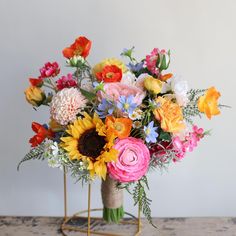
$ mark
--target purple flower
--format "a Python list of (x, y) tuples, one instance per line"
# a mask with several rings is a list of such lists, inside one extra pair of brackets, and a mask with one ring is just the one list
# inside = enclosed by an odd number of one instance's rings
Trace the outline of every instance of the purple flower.
[(130, 62), (127, 66), (132, 72), (137, 72), (141, 70), (142, 69), (143, 69), (144, 62), (141, 62), (134, 64)]
[(158, 133), (155, 131), (159, 128), (158, 127), (154, 127), (154, 121), (152, 121), (147, 125), (149, 126), (144, 126), (145, 140), (148, 143), (155, 143), (157, 141)]
[(132, 115), (132, 114), (137, 107), (137, 105), (138, 104), (134, 103), (134, 97), (135, 96), (131, 95), (127, 97), (123, 96), (120, 96), (119, 101), (117, 103), (117, 108), (118, 108), (123, 112), (128, 114), (129, 116)]

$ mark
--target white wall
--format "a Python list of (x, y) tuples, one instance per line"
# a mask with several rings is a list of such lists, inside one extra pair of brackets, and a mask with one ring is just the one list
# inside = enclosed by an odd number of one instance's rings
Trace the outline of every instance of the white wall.
[[(28, 139), (32, 136), (31, 121), (46, 122), (48, 117), (48, 112), (45, 108), (36, 113), (25, 101), (23, 91), (28, 85), (27, 77), (38, 75), (38, 69), (44, 62), (56, 60), (63, 66), (64, 60), (61, 54), (61, 50), (72, 42), (78, 35), (85, 35), (93, 41), (93, 46), (89, 59), (93, 64), (106, 57), (118, 56), (124, 47), (136, 46), (137, 57), (143, 56), (155, 47), (171, 49), (172, 53), (171, 70), (189, 81), (190, 86), (203, 88), (215, 85), (222, 93), (221, 103), (232, 105), (233, 109), (222, 111), (222, 115), (214, 118), (210, 123), (206, 119), (198, 122), (207, 129), (213, 129), (213, 135), (203, 141), (195, 152), (189, 155), (180, 163), (171, 165), (168, 172), (150, 174), (150, 180), (153, 216), (236, 216), (236, 184), (235, 123), (236, 117), (235, 109), (236, 105), (235, 98), (236, 78), (235, 74), (236, 36), (236, 2), (228, 0), (181, 0), (171, 1), (147, 0), (143, 1), (133, 0), (124, 1), (112, 0), (88, 0), (84, 1), (74, 0), (42, 0), (38, 1), (28, 0), (0, 0), (0, 49), (1, 65), (0, 76), (1, 83), (0, 98), (0, 141), (1, 148), (0, 161), (0, 215), (62, 215), (63, 210), (62, 179), (62, 173), (58, 170), (48, 168), (46, 164), (38, 161), (26, 163), (18, 173), (15, 166), (29, 149)], [(85, 208), (86, 199), (86, 189), (70, 180), (69, 186), (70, 194), (70, 212)], [(101, 204), (99, 191), (100, 186), (98, 181), (93, 187), (93, 207), (97, 207)], [(125, 204), (127, 210), (134, 212), (131, 199), (127, 194)]]

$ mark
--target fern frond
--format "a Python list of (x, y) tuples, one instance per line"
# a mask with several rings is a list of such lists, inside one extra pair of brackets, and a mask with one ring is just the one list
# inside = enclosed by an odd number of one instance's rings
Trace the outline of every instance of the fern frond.
[(43, 156), (45, 149), (45, 144), (44, 142), (42, 143), (36, 147), (32, 148), (29, 153), (25, 155), (25, 156), (19, 163), (17, 167), (18, 172), (19, 170), (19, 169), (22, 163), (27, 161), (36, 159), (39, 160), (44, 160), (44, 156)]

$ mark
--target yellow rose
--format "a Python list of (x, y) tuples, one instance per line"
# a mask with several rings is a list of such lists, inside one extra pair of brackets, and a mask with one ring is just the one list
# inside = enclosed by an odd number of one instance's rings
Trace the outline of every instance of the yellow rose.
[(147, 77), (144, 80), (144, 87), (149, 91), (152, 93), (154, 93), (156, 95), (160, 93), (162, 89), (163, 83), (163, 82), (158, 79), (155, 78), (151, 76)]
[(215, 88), (216, 87), (211, 87), (206, 91), (205, 95), (201, 96), (198, 101), (198, 108), (200, 112), (204, 112), (208, 118), (209, 119), (211, 119), (212, 115), (216, 115), (220, 114), (220, 111), (218, 107), (218, 100), (221, 95)]
[(156, 100), (156, 104), (157, 102), (160, 106), (156, 109), (153, 112), (156, 119), (160, 121), (161, 125), (161, 127), (164, 131), (169, 132), (175, 133), (180, 131), (185, 128), (185, 125), (183, 121), (183, 116), (182, 111), (179, 105), (175, 103), (173, 103), (170, 99), (162, 97), (158, 97)]
[(31, 104), (34, 106), (39, 106), (41, 105), (43, 101), (46, 97), (43, 91), (39, 88), (34, 86), (31, 86), (27, 88), (24, 93), (25, 93), (26, 100)]
[(114, 65), (118, 67), (122, 70), (122, 73), (125, 73), (127, 71), (127, 67), (125, 65), (121, 60), (114, 58), (108, 58), (110, 59), (105, 59), (99, 63), (94, 66), (92, 70), (92, 71), (95, 77), (96, 75), (96, 74), (102, 71), (105, 66), (110, 65)]

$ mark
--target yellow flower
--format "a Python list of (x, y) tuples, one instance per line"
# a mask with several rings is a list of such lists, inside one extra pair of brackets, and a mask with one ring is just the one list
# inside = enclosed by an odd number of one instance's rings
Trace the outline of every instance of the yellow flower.
[(220, 111), (218, 107), (218, 100), (221, 95), (215, 88), (216, 87), (211, 87), (206, 91), (205, 95), (201, 96), (198, 101), (198, 108), (200, 112), (204, 112), (208, 118), (209, 119), (211, 119), (212, 115), (216, 115), (220, 114)]
[(162, 129), (167, 132), (171, 132), (175, 133), (180, 131), (185, 128), (185, 125), (183, 121), (183, 116), (182, 111), (179, 105), (175, 103), (173, 103), (170, 99), (162, 97), (158, 97), (155, 102), (160, 104), (160, 106), (156, 109), (154, 111), (154, 115), (156, 119), (160, 121)]
[(24, 93), (25, 93), (26, 100), (31, 104), (34, 106), (40, 106), (46, 97), (43, 91), (38, 87), (34, 86), (31, 86), (27, 88)]
[(67, 137), (62, 137), (61, 139), (63, 143), (61, 145), (68, 153), (71, 160), (77, 159), (78, 160), (82, 160), (89, 165), (87, 168), (90, 172), (92, 178), (95, 174), (97, 175), (105, 180), (107, 172), (107, 168), (106, 163), (116, 160), (119, 152), (112, 148), (114, 143), (115, 135), (107, 135), (106, 126), (98, 116), (95, 112), (93, 119), (86, 113), (84, 113), (84, 118), (78, 118), (73, 124), (69, 125), (66, 131), (68, 135)]
[(104, 60), (97, 64), (93, 67), (92, 71), (94, 75), (94, 77), (97, 73), (102, 72), (103, 68), (108, 65), (110, 65), (108, 66), (114, 65), (118, 67), (122, 70), (122, 73), (125, 73), (127, 71), (127, 67), (125, 65), (121, 60), (114, 58), (107, 58), (109, 59), (104, 59)]
[(149, 76), (145, 78), (144, 81), (144, 86), (147, 90), (156, 95), (160, 93), (162, 89), (163, 83), (163, 82), (158, 79), (155, 78), (151, 76)]

